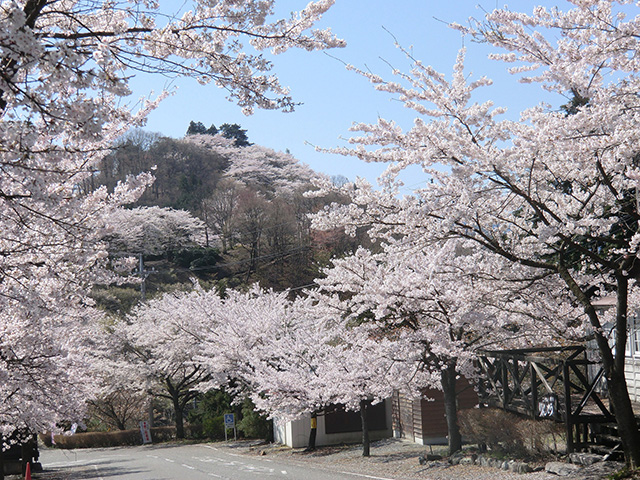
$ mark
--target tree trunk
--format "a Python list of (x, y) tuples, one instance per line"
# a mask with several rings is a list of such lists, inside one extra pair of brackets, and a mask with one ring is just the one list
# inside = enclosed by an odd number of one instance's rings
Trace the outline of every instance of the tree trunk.
[(625, 460), (628, 466), (632, 469), (640, 467), (640, 435), (628, 392), (626, 381), (624, 375), (624, 371), (618, 371), (616, 370), (607, 376), (609, 395), (610, 401), (613, 407), (619, 434), (625, 454)]
[(149, 425), (149, 429), (154, 427), (154, 409), (153, 400), (154, 398), (150, 391), (148, 394), (147, 407), (147, 420)]
[(274, 443), (275, 439), (274, 438), (274, 422), (272, 421), (268, 421), (267, 424), (267, 434), (265, 440), (266, 442), (270, 443)]
[(456, 381), (457, 374), (456, 369), (457, 362), (454, 360), (448, 363), (446, 368), (441, 371), (441, 383), (443, 391), (444, 403), (448, 434), (449, 455), (450, 455), (462, 449), (462, 439), (457, 420), (457, 404)]
[(368, 407), (372, 402), (369, 400), (360, 400), (360, 413), (362, 429), (362, 433), (363, 449), (362, 454), (365, 458), (370, 456), (370, 439), (369, 435), (368, 414)]
[(308, 445), (306, 451), (311, 451), (315, 450), (316, 446), (317, 426), (317, 413), (312, 413), (310, 421), (311, 423)]
[(4, 451), (4, 445), (3, 447), (4, 441), (4, 437), (0, 437), (1, 442), (0, 447), (0, 480), (5, 480), (4, 469), (5, 458)]
[(605, 335), (597, 312), (590, 300), (570, 274), (567, 269), (562, 266), (557, 270), (572, 292), (584, 307), (594, 332), (594, 336), (599, 350), (608, 388), (610, 400), (624, 451), (626, 465), (631, 469), (640, 468), (640, 434), (632, 407), (624, 374), (625, 352), (627, 331), (628, 293), (628, 279), (622, 271), (616, 274), (617, 288), (616, 320), (615, 331), (615, 354), (610, 345), (609, 340)]
[(172, 396), (175, 415), (176, 431), (176, 439), (184, 439), (184, 422), (183, 415), (184, 409), (179, 400), (179, 397), (176, 391)]
[(126, 430), (126, 426), (124, 422), (119, 418), (116, 417), (115, 420), (116, 424), (116, 428), (121, 431)]
[[(616, 275), (617, 288), (615, 343), (615, 353), (612, 365), (608, 366), (609, 355), (602, 355), (608, 384), (610, 402), (613, 406), (619, 433), (625, 454), (625, 460), (628, 466), (634, 469), (640, 467), (640, 434), (632, 407), (625, 376), (625, 351), (627, 339), (628, 315), (628, 286), (629, 280), (626, 274), (622, 271)], [(610, 351), (609, 342), (600, 341), (599, 345), (601, 352), (604, 345)]]

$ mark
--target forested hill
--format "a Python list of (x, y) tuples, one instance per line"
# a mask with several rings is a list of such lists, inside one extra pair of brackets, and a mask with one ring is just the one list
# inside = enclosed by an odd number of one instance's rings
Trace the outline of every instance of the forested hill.
[[(278, 289), (294, 289), (311, 284), (331, 257), (354, 249), (359, 240), (347, 237), (341, 232), (312, 232), (306, 215), (339, 198), (318, 200), (304, 197), (302, 193), (312, 188), (311, 181), (318, 174), (289, 154), (249, 143), (247, 133), (237, 125), (223, 124), (219, 129), (192, 122), (184, 138), (174, 139), (139, 130), (134, 131), (120, 141), (85, 188), (93, 189), (103, 184), (110, 190), (130, 175), (151, 171), (155, 177), (154, 183), (129, 210), (113, 220), (115, 230), (110, 238), (112, 255), (143, 255), (143, 268), (155, 271), (146, 275), (146, 295), (173, 289), (195, 275), (203, 281), (234, 287), (258, 282), (264, 287)], [(124, 312), (139, 299), (138, 287), (98, 289), (96, 294), (109, 310)]]

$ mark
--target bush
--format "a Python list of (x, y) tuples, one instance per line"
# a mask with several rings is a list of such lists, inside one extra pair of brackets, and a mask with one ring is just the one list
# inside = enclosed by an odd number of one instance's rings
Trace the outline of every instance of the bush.
[(199, 269), (214, 266), (221, 260), (221, 256), (218, 250), (214, 248), (192, 248), (188, 249), (182, 249), (171, 253), (173, 261), (183, 268), (192, 268)]
[(242, 418), (238, 424), (238, 429), (245, 438), (256, 438), (270, 440), (272, 435), (271, 421), (268, 420), (267, 417), (257, 412), (253, 403), (248, 398), (243, 402), (242, 411)]
[[(45, 446), (50, 447), (66, 449), (85, 448), (95, 448), (121, 446), (142, 445), (142, 439), (140, 429), (127, 430), (108, 432), (93, 432), (77, 433), (73, 435), (54, 435), (55, 445), (51, 441), (51, 434), (40, 434), (40, 439)], [(165, 442), (175, 440), (176, 436), (176, 429), (172, 426), (166, 426), (162, 427), (153, 427), (151, 430), (152, 441), (155, 443)], [(188, 426), (185, 429), (188, 436), (191, 431), (201, 432), (201, 427), (195, 426)]]
[(520, 436), (523, 440), (527, 450), (534, 454), (543, 456), (551, 453), (555, 453), (559, 450), (558, 446), (567, 444), (565, 441), (566, 437), (563, 425), (550, 420), (543, 420), (521, 419), (518, 425)]
[(202, 436), (212, 439), (224, 439), (224, 413), (232, 412), (234, 408), (232, 405), (232, 396), (223, 390), (210, 390), (200, 397), (197, 408), (189, 411), (188, 416), (190, 424), (197, 424), (202, 426)]
[(233, 403), (233, 397), (224, 390), (210, 390), (200, 397), (196, 407), (188, 412), (188, 419), (191, 425), (202, 425), (201, 435), (213, 439), (225, 439), (224, 420), (224, 414), (232, 412), (236, 415), (237, 432), (240, 437), (251, 438), (257, 438), (269, 440), (272, 435), (271, 422), (264, 416), (255, 411), (255, 406), (248, 397), (244, 399), (241, 407)]
[(77, 433), (73, 435), (54, 435), (54, 445), (51, 441), (51, 435), (41, 435), (40, 438), (46, 446), (52, 446), (56, 448), (68, 449), (83, 448), (110, 447), (128, 445), (138, 445), (142, 444), (140, 430), (137, 429), (133, 430), (126, 430), (110, 432), (93, 432)]
[(140, 291), (139, 287), (127, 286), (95, 286), (90, 294), (92, 298), (100, 308), (115, 315), (124, 315), (131, 311), (133, 307), (139, 303), (140, 299)]
[(189, 439), (204, 439), (205, 437), (202, 424), (189, 424), (184, 426), (185, 432), (185, 437)]
[[(161, 427), (153, 427), (151, 430), (151, 438), (154, 443), (166, 442), (171, 441), (176, 439), (176, 426), (163, 426)], [(188, 431), (188, 427), (185, 427), (185, 436)], [(139, 433), (140, 439), (141, 444), (141, 436)]]
[(533, 454), (538, 455), (543, 455), (557, 450), (558, 441), (562, 434), (562, 426), (550, 420), (533, 420), (521, 417), (503, 410), (487, 408), (477, 409), (461, 410), (458, 416), (462, 435), (479, 445), (483, 445), (494, 451), (502, 451), (506, 453), (521, 456)]
[(212, 439), (224, 439), (225, 435), (224, 415), (217, 415), (215, 416), (206, 416), (203, 421), (202, 429), (205, 436)]

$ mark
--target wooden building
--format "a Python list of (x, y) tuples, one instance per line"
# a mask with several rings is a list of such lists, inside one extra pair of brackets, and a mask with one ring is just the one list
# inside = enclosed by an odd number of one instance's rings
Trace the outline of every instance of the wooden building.
[[(397, 438), (404, 438), (423, 445), (438, 444), (446, 444), (448, 432), (445, 413), (443, 393), (439, 390), (425, 389), (421, 399), (410, 398), (398, 392), (395, 393), (392, 399), (393, 436)], [(478, 397), (476, 391), (464, 378), (458, 381), (458, 410), (473, 408), (478, 405)]]

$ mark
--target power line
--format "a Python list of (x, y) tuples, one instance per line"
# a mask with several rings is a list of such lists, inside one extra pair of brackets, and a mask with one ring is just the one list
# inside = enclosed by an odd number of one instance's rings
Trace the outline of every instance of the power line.
[(310, 245), (305, 245), (303, 246), (277, 253), (267, 254), (247, 259), (224, 263), (225, 264), (218, 264), (200, 267), (188, 268), (178, 267), (172, 270), (176, 271), (189, 272), (215, 269), (247, 263), (257, 260), (271, 259), (285, 256), (291, 253), (302, 251), (310, 249)]

